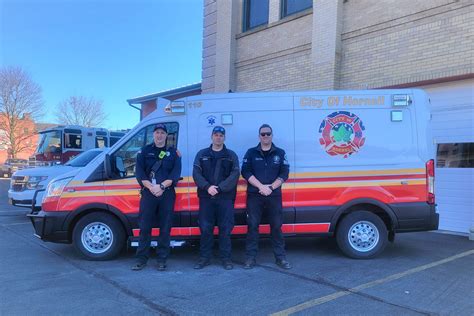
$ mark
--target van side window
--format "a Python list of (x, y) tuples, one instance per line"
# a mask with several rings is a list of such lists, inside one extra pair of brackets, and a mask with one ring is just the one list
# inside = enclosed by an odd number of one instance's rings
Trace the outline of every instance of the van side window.
[[(144, 146), (153, 142), (153, 131), (155, 124), (146, 127), (141, 130), (119, 148), (116, 152), (111, 155), (111, 164), (113, 173), (115, 178), (128, 178), (135, 177), (136, 158), (139, 150)], [(168, 147), (177, 145), (178, 130), (179, 126), (175, 121), (170, 123), (165, 123), (168, 131), (168, 136), (167, 145)]]
[[(168, 122), (170, 123), (165, 123), (168, 133), (167, 140), (167, 147), (172, 147), (177, 148), (178, 134), (179, 124), (175, 122)], [(151, 144), (153, 141), (153, 133), (154, 125), (152, 125), (147, 127), (146, 140), (146, 144)]]
[(136, 157), (139, 150), (144, 146), (145, 142), (146, 129), (144, 128), (137, 133), (117, 150), (116, 152), (111, 155), (111, 161), (112, 169), (116, 178), (126, 178), (135, 176), (135, 171)]

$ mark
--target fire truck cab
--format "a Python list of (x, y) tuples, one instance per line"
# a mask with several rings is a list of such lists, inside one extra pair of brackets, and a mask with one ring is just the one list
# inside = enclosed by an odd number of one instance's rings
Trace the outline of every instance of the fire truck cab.
[(37, 148), (33, 156), (29, 158), (29, 167), (44, 166), (49, 166), (57, 164), (63, 164), (84, 151), (94, 148), (110, 147), (112, 145), (126, 133), (124, 132), (110, 132), (104, 128), (90, 128), (75, 125), (59, 126), (47, 129), (39, 133), (39, 140)]

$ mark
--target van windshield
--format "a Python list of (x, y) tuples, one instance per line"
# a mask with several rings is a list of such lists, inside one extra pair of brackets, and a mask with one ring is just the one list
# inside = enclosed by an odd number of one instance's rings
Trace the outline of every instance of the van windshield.
[(65, 164), (66, 166), (79, 167), (84, 167), (98, 155), (103, 151), (95, 150), (91, 150), (80, 154)]

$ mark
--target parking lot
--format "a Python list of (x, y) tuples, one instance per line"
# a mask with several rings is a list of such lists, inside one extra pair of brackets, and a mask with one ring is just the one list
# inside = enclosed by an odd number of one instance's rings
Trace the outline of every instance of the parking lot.
[(370, 260), (352, 260), (342, 255), (333, 239), (323, 238), (287, 238), (288, 258), (294, 266), (292, 270), (280, 270), (274, 263), (269, 240), (262, 241), (257, 267), (251, 271), (242, 269), (244, 243), (241, 239), (234, 242), (235, 268), (227, 272), (217, 263), (198, 271), (193, 269), (197, 254), (197, 246), (189, 245), (173, 249), (166, 272), (158, 272), (151, 261), (144, 271), (134, 272), (129, 269), (134, 262), (133, 250), (129, 249), (114, 261), (96, 262), (82, 260), (70, 245), (45, 243), (33, 236), (33, 229), (26, 215), (28, 210), (8, 205), (7, 197), (8, 179), (0, 179), (0, 315), (36, 314), (123, 314), (220, 315), (224, 314), (237, 315), (299, 314), (304, 315), (327, 314), (370, 314), (397, 315), (436, 314), (474, 315), (474, 243), (463, 236), (431, 232), (399, 234), (380, 257)]

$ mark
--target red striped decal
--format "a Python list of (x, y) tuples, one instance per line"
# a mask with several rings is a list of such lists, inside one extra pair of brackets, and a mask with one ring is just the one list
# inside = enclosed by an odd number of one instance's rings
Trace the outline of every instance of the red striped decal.
[[(412, 179), (424, 179), (426, 175), (422, 174), (402, 174), (398, 175), (386, 175), (364, 176), (356, 176), (334, 177), (325, 177), (303, 178), (291, 178), (286, 181), (286, 183), (300, 183), (323, 182), (351, 181), (382, 180)], [(136, 184), (120, 184), (100, 186), (76, 186), (73, 188), (77, 191), (100, 190), (116, 190), (139, 189), (138, 183)], [(192, 188), (196, 188), (195, 182), (179, 182), (175, 187), (185, 188), (187, 187)], [(244, 185), (248, 184), (246, 180), (241, 179), (238, 181), (238, 185)]]
[[(311, 233), (325, 233), (329, 232), (330, 223), (303, 223), (299, 224), (282, 224), (282, 233), (294, 233), (298, 234)], [(171, 230), (171, 236), (199, 236), (200, 232), (199, 227), (173, 227)], [(248, 233), (247, 225), (236, 225), (232, 231), (232, 235), (240, 235)], [(269, 223), (264, 225), (260, 225), (259, 230), (259, 234), (270, 234), (270, 227)], [(159, 236), (159, 228), (152, 228), (152, 236)], [(133, 229), (133, 236), (138, 237), (141, 229)], [(214, 229), (214, 235), (218, 235), (218, 229), (216, 226)]]

